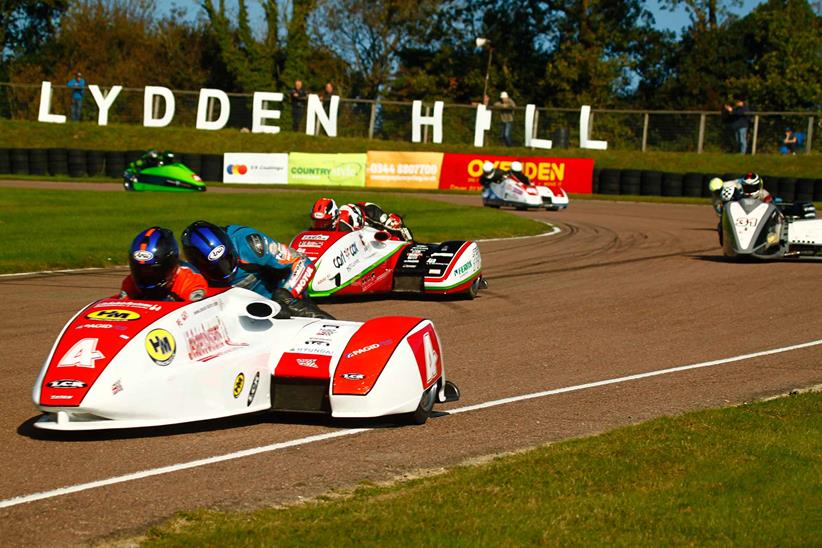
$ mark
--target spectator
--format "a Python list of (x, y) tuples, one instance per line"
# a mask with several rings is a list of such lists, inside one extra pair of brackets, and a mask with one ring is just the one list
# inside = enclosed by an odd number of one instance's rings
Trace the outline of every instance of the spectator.
[(72, 91), (71, 96), (71, 119), (74, 121), (80, 121), (82, 114), (82, 106), (84, 95), (85, 85), (85, 81), (82, 76), (81, 72), (77, 71), (74, 78), (69, 81), (67, 85)]
[(781, 154), (786, 154), (795, 155), (795, 149), (797, 145), (798, 141), (797, 136), (791, 128), (786, 128), (784, 137), (782, 145), (779, 150)]
[(517, 106), (509, 96), (506, 91), (502, 91), (500, 95), (500, 100), (493, 104), (494, 109), (500, 110), (500, 119), (502, 123), (502, 129), (501, 136), (502, 140), (507, 147), (512, 147), (513, 109)]
[(321, 98), (325, 108), (328, 110), (331, 98), (335, 94), (333, 85), (330, 81), (325, 84), (322, 97)]
[(290, 92), (292, 119), (292, 130), (296, 132), (300, 131), (301, 121), (304, 117), (305, 106), (306, 102), (306, 92), (302, 85), (302, 80), (295, 80), (294, 87)]
[(744, 100), (738, 99), (733, 107), (727, 103), (724, 108), (729, 115), (729, 120), (730, 126), (734, 133), (739, 152), (744, 155), (747, 150), (747, 133), (750, 123), (748, 115), (749, 110)]

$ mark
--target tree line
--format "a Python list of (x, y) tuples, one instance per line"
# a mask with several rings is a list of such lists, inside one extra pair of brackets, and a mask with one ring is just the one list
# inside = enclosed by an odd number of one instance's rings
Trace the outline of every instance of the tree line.
[[(300, 78), (308, 90), (318, 92), (331, 80), (342, 97), (408, 101), (414, 99), (467, 103), (481, 102), (487, 71), (489, 95), (494, 99), (505, 89), (519, 104), (576, 108), (583, 103), (598, 107), (685, 110), (716, 110), (733, 98), (742, 98), (760, 111), (819, 110), (822, 103), (822, 5), (806, 0), (766, 0), (742, 18), (736, 14), (740, 0), (661, 0), (667, 9), (685, 8), (691, 23), (680, 35), (654, 28), (652, 15), (639, 0), (260, 0), (264, 21), (251, 21), (248, 1), (202, 0), (193, 19), (177, 8), (160, 15), (155, 0), (6, 0), (0, 4), (0, 80), (15, 83), (63, 82), (79, 69), (90, 83), (139, 87), (149, 84), (184, 90), (212, 87), (229, 92), (286, 91)], [(476, 45), (478, 36), (487, 39), (481, 48)]]

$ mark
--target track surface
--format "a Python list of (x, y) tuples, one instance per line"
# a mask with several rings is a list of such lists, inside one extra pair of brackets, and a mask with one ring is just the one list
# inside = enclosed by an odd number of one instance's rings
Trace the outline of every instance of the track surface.
[[(792, 262), (736, 264), (720, 260), (711, 208), (705, 206), (574, 201), (570, 209), (560, 213), (534, 212), (524, 214), (556, 223), (563, 231), (556, 236), (481, 243), (485, 271), (491, 287), (473, 301), (441, 302), (397, 300), (328, 304), (327, 309), (338, 318), (362, 320), (378, 315), (405, 314), (432, 317), (441, 337), (449, 377), (459, 384), (464, 399), (443, 409), (765, 350), (818, 339), (821, 265)], [(386, 423), (368, 432), (0, 509), (0, 545), (72, 545), (137, 532), (179, 510), (201, 507), (250, 508), (292, 501), (368, 480), (386, 480), (418, 469), (450, 466), (468, 459), (597, 432), (659, 416), (747, 400), (822, 382), (822, 347), (816, 347), (434, 418), (422, 427), (395, 427)], [(37, 413), (29, 398), (35, 375), (65, 321), (87, 302), (116, 291), (123, 271), (100, 271), (92, 273), (0, 278), (0, 295), (6, 312), (1, 320), (0, 373), (5, 385), (0, 424), (0, 457), (5, 464), (0, 485), (0, 500), (343, 429), (352, 425), (306, 419), (260, 416), (144, 432), (45, 437), (30, 425)], [(476, 204), (476, 196), (439, 198)]]

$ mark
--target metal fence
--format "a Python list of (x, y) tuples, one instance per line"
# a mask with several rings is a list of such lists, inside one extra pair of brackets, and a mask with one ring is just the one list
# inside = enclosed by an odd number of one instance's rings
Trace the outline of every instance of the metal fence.
[[(738, 152), (733, 133), (720, 112), (593, 109), (590, 121), (590, 138), (607, 141), (611, 150), (701, 152)], [(338, 136), (385, 140), (411, 141), (411, 103), (340, 98)], [(778, 154), (786, 130), (790, 128), (799, 135), (801, 142), (795, 149), (798, 155), (822, 151), (822, 112), (752, 112), (748, 139), (748, 153)], [(579, 146), (579, 109), (538, 108), (536, 138), (552, 139), (554, 148), (566, 148)], [(10, 119), (37, 120), (41, 88), (39, 84), (13, 84), (0, 82), (0, 117)], [(473, 144), (476, 108), (472, 105), (446, 103), (443, 118), (443, 142), (447, 144)], [(109, 111), (109, 124), (142, 124), (144, 88), (124, 88)], [(170, 125), (195, 127), (199, 91), (173, 90), (176, 112)], [(252, 127), (252, 94), (229, 93), (230, 113), (227, 127), (239, 129)], [(70, 111), (70, 90), (64, 86), (53, 86), (52, 112), (66, 114)], [(514, 146), (524, 145), (524, 107), (516, 108), (513, 135)], [(81, 120), (92, 122), (97, 120), (98, 108), (90, 93), (86, 92)], [(286, 95), (278, 125), (285, 131), (292, 131), (292, 111)], [(491, 130), (486, 135), (486, 144), (501, 145), (499, 119), (494, 117)], [(217, 101), (209, 105), (209, 120), (219, 113)], [(431, 142), (432, 133), (426, 125), (422, 133), (424, 141)], [(430, 115), (433, 104), (425, 104), (425, 112)], [(158, 111), (164, 107), (158, 101), (153, 108)], [(300, 119), (299, 130), (304, 131), (305, 121)]]

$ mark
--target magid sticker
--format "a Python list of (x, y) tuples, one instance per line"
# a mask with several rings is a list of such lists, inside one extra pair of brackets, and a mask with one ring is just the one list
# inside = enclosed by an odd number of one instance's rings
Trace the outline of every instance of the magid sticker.
[(164, 329), (154, 329), (147, 334), (145, 341), (145, 347), (149, 356), (157, 365), (164, 366), (168, 365), (174, 358), (176, 351), (176, 342), (172, 334)]

